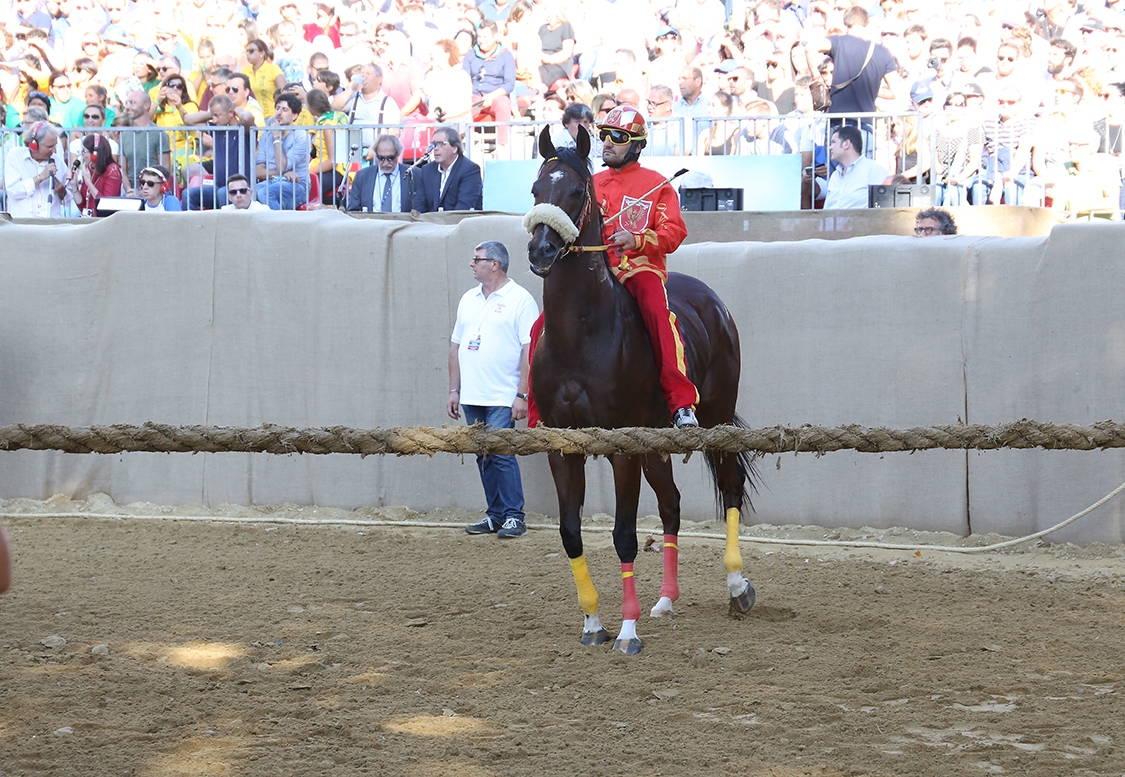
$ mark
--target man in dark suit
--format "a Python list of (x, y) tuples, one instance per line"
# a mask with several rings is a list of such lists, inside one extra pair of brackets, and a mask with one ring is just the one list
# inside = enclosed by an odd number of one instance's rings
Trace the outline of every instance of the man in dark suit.
[(480, 167), (464, 157), (462, 140), (455, 128), (441, 126), (433, 131), (433, 160), (415, 173), (414, 208), (420, 212), (463, 210), (481, 210), (483, 206), (482, 197), (482, 180)]
[(402, 142), (394, 135), (384, 134), (377, 137), (372, 149), (376, 165), (361, 169), (356, 175), (348, 195), (347, 210), (355, 212), (411, 212), (412, 204), (407, 166), (400, 162), (403, 151)]

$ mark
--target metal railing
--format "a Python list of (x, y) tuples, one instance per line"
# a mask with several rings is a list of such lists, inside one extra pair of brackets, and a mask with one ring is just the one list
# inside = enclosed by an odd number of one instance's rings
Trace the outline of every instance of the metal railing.
[[(893, 174), (907, 168), (908, 157), (916, 156), (917, 182), (927, 181), (941, 187), (947, 161), (938, 156), (938, 126), (936, 120), (912, 113), (745, 115), (711, 118), (670, 117), (649, 119), (648, 155), (694, 155), (721, 151), (729, 155), (813, 153), (802, 165), (816, 167), (818, 176), (826, 180), (831, 165), (827, 151), (833, 127), (845, 122), (859, 125), (864, 139), (864, 153)], [(225, 178), (236, 171), (247, 176), (262, 203), (281, 195), (286, 185), (276, 177), (257, 180), (261, 133), (278, 127), (149, 126), (145, 127), (63, 128), (56, 154), (61, 172), (69, 173), (75, 161), (81, 159), (80, 142), (88, 134), (104, 134), (110, 140), (123, 171), (123, 194), (136, 193), (137, 175), (143, 167), (159, 162), (169, 169), (175, 180), (174, 190), (186, 211), (225, 205)], [(371, 144), (380, 133), (396, 134), (404, 144), (404, 161), (409, 164), (423, 158), (437, 126), (454, 126), (463, 136), (466, 156), (482, 164), (491, 161), (530, 160), (538, 158), (538, 134), (544, 126), (553, 126), (553, 135), (566, 141), (566, 131), (556, 121), (520, 120), (507, 122), (469, 122), (444, 125), (407, 122), (385, 124), (300, 125), (296, 129), (310, 132), (310, 147), (318, 151), (311, 163), (322, 168), (325, 151), (332, 154), (331, 166), (318, 172), (337, 171), (313, 183), (311, 179), (296, 192), (286, 191), (285, 207), (304, 206), (305, 198), (318, 200), (304, 207), (346, 201), (352, 173), (372, 163)], [(16, 129), (0, 128), (0, 181), (6, 180), (7, 151), (23, 143)], [(497, 128), (507, 127), (508, 143), (498, 144)], [(913, 138), (915, 153), (907, 154), (907, 138)], [(0, 183), (0, 208), (5, 209), (4, 192)], [(216, 142), (224, 144), (224, 153), (215, 153)], [(978, 179), (987, 177), (988, 171), (980, 170)], [(599, 154), (595, 138), (593, 156)], [(337, 195), (324, 191), (330, 186)]]

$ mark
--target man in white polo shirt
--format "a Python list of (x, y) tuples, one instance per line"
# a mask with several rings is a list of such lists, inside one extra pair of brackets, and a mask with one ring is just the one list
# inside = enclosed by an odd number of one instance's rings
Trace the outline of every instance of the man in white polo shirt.
[[(484, 423), (487, 428), (512, 428), (515, 421), (527, 417), (530, 330), (538, 315), (538, 307), (531, 294), (507, 277), (509, 258), (507, 248), (498, 241), (486, 241), (476, 247), (471, 264), (474, 278), (480, 285), (464, 294), (459, 303), (449, 356), (450, 389), (447, 405), (448, 416), (458, 420), (463, 409), (467, 424)], [(501, 538), (519, 537), (525, 533), (523, 489), (516, 456), (478, 454), (476, 458), (488, 505), (485, 518), (465, 528), (469, 534), (496, 534)]]
[(859, 128), (853, 125), (842, 125), (833, 130), (829, 146), (829, 154), (832, 162), (839, 163), (828, 179), (824, 210), (866, 208), (869, 204), (868, 185), (884, 183), (890, 175), (883, 167), (863, 155), (863, 140)]

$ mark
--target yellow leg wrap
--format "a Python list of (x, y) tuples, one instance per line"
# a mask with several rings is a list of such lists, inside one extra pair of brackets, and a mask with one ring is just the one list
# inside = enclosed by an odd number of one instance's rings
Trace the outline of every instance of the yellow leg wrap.
[(729, 508), (726, 512), (726, 545), (723, 560), (727, 574), (740, 571), (742, 567), (742, 560), (738, 543), (740, 514), (737, 508)]
[(584, 556), (584, 554), (574, 559), (570, 559), (573, 574), (577, 587), (579, 604), (585, 615), (597, 615), (598, 595), (592, 582)]

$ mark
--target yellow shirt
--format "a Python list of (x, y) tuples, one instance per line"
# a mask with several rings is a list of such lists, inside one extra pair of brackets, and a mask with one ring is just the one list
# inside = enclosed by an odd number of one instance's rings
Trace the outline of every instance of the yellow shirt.
[(277, 88), (275, 80), (277, 76), (284, 75), (280, 68), (271, 62), (265, 62), (256, 73), (249, 64), (240, 71), (249, 77), (252, 91), (262, 108), (263, 115), (268, 118), (274, 114), (274, 93)]

